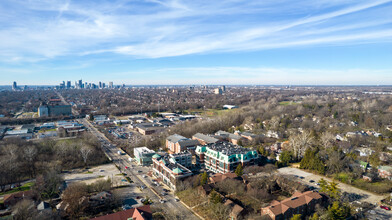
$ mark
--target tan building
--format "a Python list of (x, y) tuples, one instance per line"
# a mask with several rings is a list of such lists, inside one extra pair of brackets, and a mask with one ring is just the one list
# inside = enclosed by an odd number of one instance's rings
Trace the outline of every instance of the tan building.
[(267, 215), (273, 220), (283, 220), (290, 219), (293, 215), (298, 214), (307, 215), (313, 213), (315, 209), (316, 204), (322, 204), (322, 197), (319, 193), (311, 191), (307, 191), (303, 193), (297, 192), (296, 191), (292, 197), (279, 202), (275, 200), (267, 207), (261, 209), (261, 215)]
[(187, 151), (194, 153), (195, 150), (197, 145), (199, 145), (199, 143), (197, 140), (193, 140), (182, 136), (177, 134), (176, 134), (169, 136), (166, 140), (166, 147), (170, 152), (171, 153), (178, 153), (182, 152)]

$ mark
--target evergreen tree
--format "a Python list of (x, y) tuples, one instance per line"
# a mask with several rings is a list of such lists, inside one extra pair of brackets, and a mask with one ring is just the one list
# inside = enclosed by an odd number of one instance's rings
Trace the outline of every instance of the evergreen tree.
[(320, 188), (320, 192), (327, 192), (328, 188), (328, 183), (325, 179), (321, 178), (318, 183), (321, 185), (319, 185), (321, 189)]
[(319, 220), (319, 215), (316, 213), (314, 213), (312, 217), (308, 219), (311, 220)]
[(201, 174), (200, 173), (201, 177), (200, 181), (201, 185), (202, 185), (206, 184), (208, 180), (208, 174), (205, 172)]
[(222, 199), (220, 195), (214, 190), (212, 190), (210, 194), (210, 196), (209, 201), (214, 204), (217, 204), (222, 202)]
[(235, 171), (235, 172), (237, 175), (238, 176), (242, 176), (243, 174), (243, 168), (241, 162), (237, 167)]
[(292, 218), (289, 219), (292, 220), (301, 220), (301, 214), (295, 214), (295, 216), (294, 214)]
[(349, 207), (345, 205), (340, 203), (339, 201), (336, 201), (329, 207), (328, 212), (329, 218), (335, 220), (343, 220), (347, 219), (350, 215), (350, 209)]
[(291, 151), (287, 151), (286, 150), (282, 151), (282, 152), (279, 157), (279, 160), (283, 166), (287, 166), (292, 159), (293, 157), (293, 155)]

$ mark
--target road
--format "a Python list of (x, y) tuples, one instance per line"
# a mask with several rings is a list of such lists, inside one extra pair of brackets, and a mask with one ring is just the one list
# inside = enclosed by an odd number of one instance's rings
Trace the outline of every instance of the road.
[[(121, 155), (117, 153), (120, 149), (112, 144), (109, 139), (108, 139), (85, 119), (79, 119), (80, 123), (82, 123), (90, 129), (91, 133), (95, 135), (101, 142), (104, 151), (107, 155), (119, 168), (121, 172), (126, 173), (128, 177), (130, 177), (133, 182), (133, 187), (139, 187), (143, 186), (147, 187), (141, 191), (154, 202), (151, 206), (155, 206), (167, 211), (175, 213), (180, 213), (184, 219), (199, 219), (193, 212), (186, 208), (181, 202), (177, 201), (172, 190), (165, 195), (161, 195), (164, 191), (164, 187), (158, 185), (154, 185), (153, 181), (148, 177), (143, 177), (152, 169), (149, 167), (145, 167), (139, 166), (134, 163), (129, 161), (129, 155), (125, 154)], [(164, 199), (164, 203), (159, 202)]]

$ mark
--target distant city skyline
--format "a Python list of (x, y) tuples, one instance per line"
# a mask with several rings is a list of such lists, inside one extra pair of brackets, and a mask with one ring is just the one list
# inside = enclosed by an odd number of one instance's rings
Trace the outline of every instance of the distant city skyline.
[(112, 81), (116, 85), (257, 85), (392, 85), (392, 0), (380, 0), (368, 1), (362, 0), (320, 1), (300, 0), (295, 2), (286, 0), (270, 1), (227, 1), (149, 0), (133, 1), (121, 0), (51, 1), (41, 0), (37, 1), (5, 0), (0, 2), (0, 35), (0, 40), (5, 43), (0, 45), (0, 85), (12, 85), (15, 80), (18, 85), (58, 85), (62, 81), (74, 83), (76, 79), (95, 83)]

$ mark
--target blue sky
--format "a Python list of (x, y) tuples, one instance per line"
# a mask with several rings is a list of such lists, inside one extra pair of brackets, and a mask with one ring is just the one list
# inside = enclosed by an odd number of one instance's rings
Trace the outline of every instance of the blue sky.
[(235, 0), (216, 1), (206, 0), (50, 0), (1, 0), (0, 6), (0, 85), (8, 85), (15, 81), (19, 84), (39, 85), (56, 84), (62, 81), (82, 79), (90, 82), (113, 81), (117, 84), (285, 84), (345, 85), (392, 84), (392, 0), (296, 0), (265, 0), (261, 1)]

